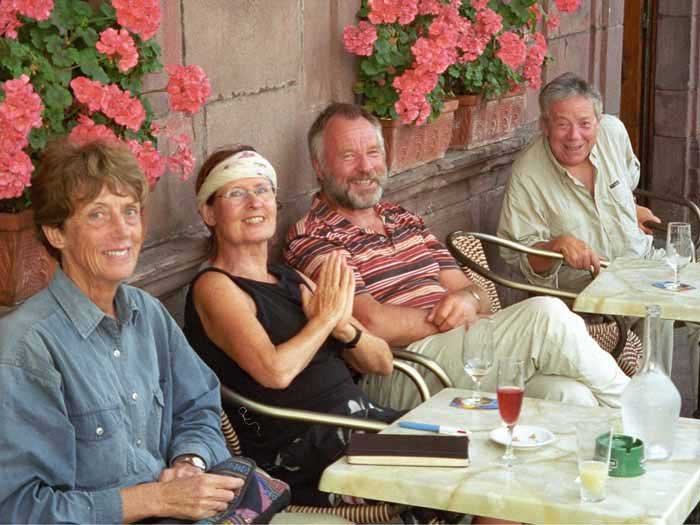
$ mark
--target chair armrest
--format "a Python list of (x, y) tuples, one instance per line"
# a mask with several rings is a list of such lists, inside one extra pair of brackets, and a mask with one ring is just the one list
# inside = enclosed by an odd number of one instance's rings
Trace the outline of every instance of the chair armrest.
[(456, 260), (478, 274), (500, 285), (538, 295), (547, 295), (569, 300), (575, 299), (578, 295), (573, 292), (517, 281), (503, 276), (479, 264), (461, 250), (459, 246), (459, 239), (470, 236), (485, 242), (490, 242), (526, 253), (533, 253), (537, 255), (551, 256), (553, 258), (563, 258), (560, 253), (523, 246), (518, 243), (487, 234), (476, 232), (455, 231), (449, 234), (447, 238), (448, 249)]
[[(535, 255), (552, 259), (564, 260), (564, 257), (561, 253), (539, 248), (531, 247), (506, 239), (493, 235), (477, 232), (454, 232), (466, 235), (470, 235), (482, 241), (489, 242), (523, 253)], [(608, 267), (610, 263), (609, 261), (602, 259), (600, 262), (602, 268)]]
[[(686, 198), (676, 198), (662, 195), (646, 190), (638, 189), (634, 191), (635, 194), (649, 199), (653, 199), (671, 203), (688, 208), (697, 220), (699, 226), (700, 224), (700, 207), (692, 201)], [(647, 223), (646, 226), (647, 226), (655, 231), (666, 232), (667, 226), (666, 224)], [(694, 241), (696, 248), (700, 243), (700, 227), (696, 229)]]
[[(426, 368), (435, 374), (435, 375), (442, 384), (444, 388), (452, 388), (453, 384), (446, 372), (442, 369), (438, 363), (431, 359), (420, 354), (403, 349), (392, 348), (392, 352), (395, 357), (403, 360), (416, 363)], [(415, 369), (399, 361), (395, 361), (394, 364), (395, 368), (400, 363), (414, 371)], [(424, 401), (430, 397), (429, 392), (427, 398), (423, 398)], [(419, 376), (422, 381), (422, 377), (419, 374)]]
[[(337, 415), (328, 414), (306, 410), (278, 407), (258, 402), (244, 396), (222, 384), (221, 388), (222, 402), (226, 405), (241, 405), (245, 406), (254, 412), (272, 417), (349, 428), (377, 432), (389, 426), (382, 422)], [(396, 369), (406, 374), (414, 382), (423, 402), (431, 397), (427, 384), (418, 371), (406, 363), (395, 359), (393, 364)], [(451, 387), (451, 382), (445, 372), (433, 360), (405, 350), (398, 350), (394, 353), (398, 358), (419, 363), (433, 371), (441, 380), (446, 379)]]
[(254, 412), (273, 417), (297, 421), (349, 428), (356, 430), (363, 430), (371, 432), (378, 432), (388, 427), (388, 424), (381, 422), (345, 416), (327, 414), (305, 410), (276, 407), (258, 402), (241, 395), (222, 384), (221, 389), (222, 401), (224, 405), (242, 405)]

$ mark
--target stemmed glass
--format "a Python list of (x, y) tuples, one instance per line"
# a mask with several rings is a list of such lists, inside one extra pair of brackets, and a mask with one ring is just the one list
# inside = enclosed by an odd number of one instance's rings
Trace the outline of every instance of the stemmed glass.
[(501, 419), (508, 429), (508, 438), (507, 447), (505, 453), (501, 459), (501, 464), (510, 467), (519, 462), (514, 453), (512, 444), (513, 440), (513, 430), (519, 418), (523, 401), (524, 391), (524, 362), (520, 361), (500, 360), (498, 368), (498, 381), (497, 394), (499, 411)]
[(681, 287), (679, 276), (679, 271), (694, 259), (694, 247), (692, 241), (690, 224), (681, 222), (672, 222), (668, 223), (666, 250), (666, 258), (674, 273), (674, 280), (670, 283), (666, 283), (665, 287), (670, 290), (679, 290)]
[(463, 347), (463, 354), (464, 370), (474, 382), (476, 387), (470, 398), (463, 401), (466, 406), (475, 407), (490, 403), (492, 399), (482, 397), (481, 388), (481, 379), (488, 373), (492, 366), (493, 362), (494, 349), (493, 340), (493, 321), (489, 318), (484, 318), (479, 323), (486, 331), (482, 344), (478, 346)]

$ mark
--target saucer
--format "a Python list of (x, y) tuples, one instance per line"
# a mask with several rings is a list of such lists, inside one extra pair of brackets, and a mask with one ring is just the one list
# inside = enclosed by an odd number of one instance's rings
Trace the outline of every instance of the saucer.
[[(513, 448), (538, 448), (552, 443), (556, 438), (552, 432), (543, 427), (523, 425), (516, 425), (513, 432)], [(491, 431), (489, 435), (490, 439), (505, 446), (508, 440), (508, 431), (506, 427), (500, 427)]]

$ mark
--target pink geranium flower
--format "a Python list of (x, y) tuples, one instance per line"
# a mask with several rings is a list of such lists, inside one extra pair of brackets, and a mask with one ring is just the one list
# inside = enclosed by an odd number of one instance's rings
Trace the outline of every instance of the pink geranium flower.
[(180, 172), (182, 180), (186, 180), (191, 174), (194, 168), (194, 158), (190, 146), (191, 140), (189, 136), (183, 133), (177, 136), (171, 137), (172, 141), (177, 144), (176, 151), (167, 158), (167, 165), (169, 170), (176, 173)]
[(104, 91), (101, 110), (104, 114), (119, 124), (128, 128), (134, 131), (138, 131), (146, 117), (146, 113), (144, 108), (140, 101), (136, 98), (131, 96), (128, 92), (123, 91), (114, 83), (104, 87)]
[(208, 79), (201, 67), (194, 65), (185, 66), (175, 65), (166, 66), (166, 70), (170, 76), (166, 88), (169, 98), (170, 106), (173, 111), (178, 111), (190, 114), (196, 113), (205, 102), (211, 93), (211, 87)]
[(39, 128), (42, 124), (41, 116), (44, 108), (40, 96), (35, 93), (32, 85), (27, 75), (22, 75), (17, 79), (7, 80), (3, 85), (3, 89), (5, 93), (5, 99), (0, 106), (0, 112), (7, 121), (9, 126), (11, 126), (19, 133), (25, 136), (29, 134), (32, 128)]
[(104, 93), (103, 85), (98, 81), (93, 81), (86, 77), (76, 77), (70, 82), (70, 86), (75, 96), (79, 102), (86, 105), (90, 113), (101, 110)]
[(366, 21), (360, 21), (357, 27), (353, 26), (345, 26), (343, 33), (343, 40), (346, 50), (354, 54), (362, 56), (370, 56), (373, 52), (373, 45), (377, 38), (377, 30), (372, 24)]
[(554, 13), (550, 13), (548, 16), (547, 21), (547, 28), (549, 31), (553, 31), (557, 29), (559, 27), (560, 23), (560, 19), (558, 15)]
[(5, 0), (15, 5), (18, 12), (27, 17), (32, 18), (38, 21), (43, 21), (48, 19), (54, 7), (54, 0)]
[(103, 141), (110, 142), (119, 141), (116, 135), (111, 129), (104, 125), (100, 124), (95, 124), (94, 121), (85, 115), (78, 116), (78, 124), (70, 132), (69, 139), (77, 144), (81, 145), (98, 140)]
[(23, 25), (17, 17), (18, 14), (41, 21), (48, 19), (54, 6), (53, 0), (2, 0), (0, 3), (0, 37), (4, 36), (5, 38), (17, 39), (17, 29)]
[(565, 13), (568, 12), (574, 12), (579, 8), (581, 4), (581, 0), (554, 0), (558, 10)]
[(41, 116), (44, 108), (40, 98), (34, 91), (27, 75), (22, 75), (18, 78), (6, 81), (1, 86), (6, 98), (0, 103), (0, 199), (19, 197), (26, 187), (30, 186), (30, 178), (34, 168), (30, 158), (23, 150), (29, 143), (28, 136), (32, 129), (41, 127), (42, 123)]
[(488, 0), (472, 0), (471, 2), (471, 6), (477, 11), (484, 9), (485, 9), (488, 2)]
[(494, 11), (488, 8), (485, 8), (477, 12), (475, 22), (477, 31), (485, 36), (490, 37), (503, 29), (502, 21), (502, 17)]
[(166, 167), (166, 159), (162, 157), (151, 141), (146, 141), (142, 144), (135, 140), (129, 140), (127, 143), (133, 155), (135, 156), (138, 163), (151, 187), (153, 187), (159, 178), (164, 174)]
[(498, 43), (500, 47), (498, 51), (496, 51), (495, 56), (512, 69), (515, 70), (521, 66), (525, 61), (527, 49), (525, 44), (522, 39), (520, 39), (518, 35), (512, 32), (505, 32), (497, 38)]
[(120, 25), (137, 34), (144, 40), (148, 40), (154, 36), (159, 28), (161, 15), (160, 4), (160, 0), (112, 0), (112, 5), (115, 9), (116, 13), (117, 21)]
[(404, 25), (411, 23), (418, 13), (418, 4), (419, 0), (370, 0), (369, 3), (370, 10), (368, 16), (369, 20), (374, 24), (389, 23), (393, 23), (397, 21)]
[(438, 15), (443, 5), (439, 0), (420, 0), (418, 7), (418, 14), (425, 15), (430, 14), (434, 15)]
[(109, 28), (100, 33), (100, 39), (96, 44), (96, 48), (99, 52), (111, 57), (115, 55), (119, 57), (118, 65), (119, 71), (126, 72), (133, 68), (138, 62), (139, 55), (134, 42), (128, 31), (122, 29), (118, 31), (113, 28)]
[(31, 173), (34, 169), (30, 158), (25, 152), (20, 149), (16, 151), (0, 151), (0, 199), (7, 199), (21, 196), (25, 188), (30, 186)]

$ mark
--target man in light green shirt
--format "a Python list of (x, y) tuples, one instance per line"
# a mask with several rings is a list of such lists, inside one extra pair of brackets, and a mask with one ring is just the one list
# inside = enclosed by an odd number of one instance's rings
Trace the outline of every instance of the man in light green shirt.
[(601, 258), (609, 260), (622, 256), (651, 257), (653, 252), (651, 231), (642, 224), (647, 221), (661, 222), (649, 209), (635, 204), (632, 192), (639, 182), (639, 162), (632, 149), (628, 135), (621, 121), (611, 115), (602, 115), (602, 103), (599, 91), (571, 72), (558, 77), (545, 86), (540, 94), (541, 122), (543, 134), (516, 159), (505, 193), (497, 235), (526, 245), (561, 252), (566, 263), (536, 256), (520, 254), (508, 249), (501, 249), (502, 257), (525, 276), (530, 283), (580, 291), (592, 280), (591, 270), (598, 272)]
[[(599, 271), (601, 258), (609, 260), (622, 256), (652, 257), (656, 254), (652, 244), (651, 230), (643, 223), (661, 221), (649, 209), (635, 204), (632, 192), (639, 182), (639, 162), (632, 149), (628, 134), (622, 122), (614, 116), (602, 115), (602, 99), (597, 89), (572, 73), (564, 73), (545, 86), (539, 96), (543, 134), (516, 158), (505, 193), (498, 228), (498, 236), (526, 245), (563, 253), (565, 263), (501, 248), (501, 255), (511, 266), (519, 270), (530, 283), (579, 291), (591, 282), (593, 273)], [(693, 367), (697, 369), (700, 355), (700, 325), (687, 323)], [(693, 391), (698, 392), (698, 377), (694, 374)]]

